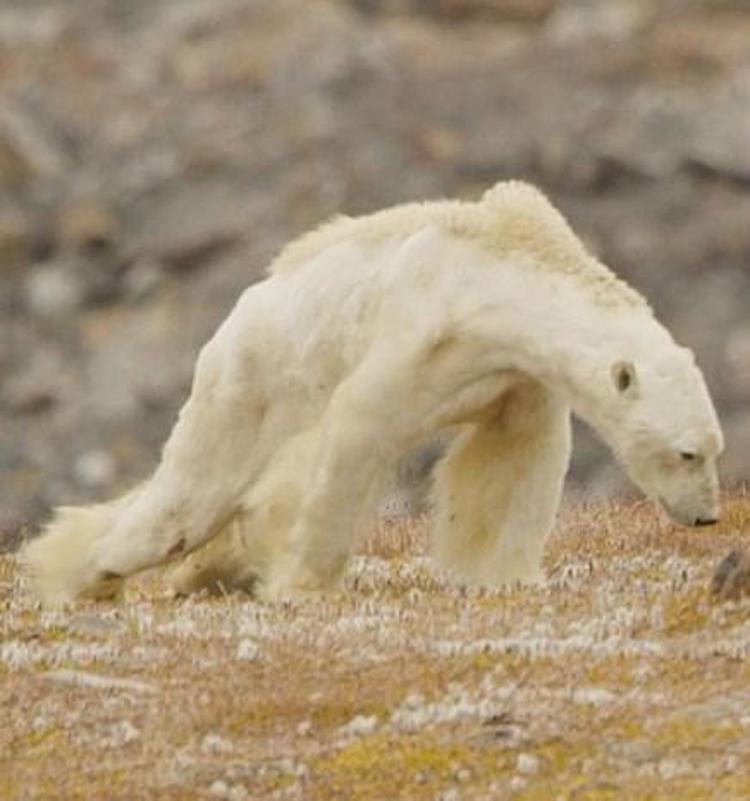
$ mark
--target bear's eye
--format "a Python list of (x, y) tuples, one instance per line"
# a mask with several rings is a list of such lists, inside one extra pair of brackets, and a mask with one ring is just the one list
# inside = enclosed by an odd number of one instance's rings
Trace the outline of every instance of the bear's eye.
[(691, 461), (695, 460), (697, 456), (695, 452), (687, 451), (680, 451), (680, 457), (685, 461)]
[(631, 385), (632, 381), (632, 377), (629, 371), (625, 369), (621, 369), (618, 373), (616, 377), (616, 381), (618, 390), (622, 392), (626, 391)]

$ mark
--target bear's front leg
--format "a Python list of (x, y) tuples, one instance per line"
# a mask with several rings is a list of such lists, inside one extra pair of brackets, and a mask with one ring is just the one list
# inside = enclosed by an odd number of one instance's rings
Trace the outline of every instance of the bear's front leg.
[(471, 430), (455, 440), (437, 470), (434, 494), (433, 550), (439, 563), (469, 583), (496, 586), (514, 581), (537, 582), (543, 579), (541, 564), (544, 543), (554, 521), (570, 456), (570, 414), (567, 405), (538, 383), (527, 381), (490, 406), (474, 420)]

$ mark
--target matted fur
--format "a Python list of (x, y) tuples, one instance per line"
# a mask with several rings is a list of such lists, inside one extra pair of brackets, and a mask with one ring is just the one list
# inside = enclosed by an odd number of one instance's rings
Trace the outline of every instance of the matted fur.
[(479, 202), (448, 200), (406, 204), (358, 218), (339, 216), (289, 244), (270, 266), (270, 273), (277, 273), (292, 270), (329, 248), (350, 238), (355, 238), (364, 243), (376, 244), (387, 239), (404, 239), (429, 224), (436, 225), (448, 233), (477, 243), (494, 256), (503, 257), (515, 253), (531, 256), (537, 266), (578, 277), (582, 284), (591, 288), (599, 303), (645, 305), (645, 299), (586, 251), (564, 218), (536, 187), (520, 181), (507, 181), (499, 184), (487, 191)]

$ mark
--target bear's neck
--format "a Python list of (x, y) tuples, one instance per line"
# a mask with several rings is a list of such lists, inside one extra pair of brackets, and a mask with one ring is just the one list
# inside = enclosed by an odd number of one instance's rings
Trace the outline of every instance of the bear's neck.
[(514, 369), (529, 375), (562, 395), (578, 415), (609, 440), (608, 431), (613, 425), (608, 400), (611, 396), (610, 374), (612, 365), (623, 360), (639, 362), (665, 347), (673, 347), (674, 343), (667, 331), (656, 321), (647, 305), (602, 303), (595, 294), (573, 281), (551, 279), (541, 271), (535, 271), (518, 284), (505, 283), (502, 295), (495, 295), (490, 287), (472, 323), (474, 331), (484, 343), (496, 369)]

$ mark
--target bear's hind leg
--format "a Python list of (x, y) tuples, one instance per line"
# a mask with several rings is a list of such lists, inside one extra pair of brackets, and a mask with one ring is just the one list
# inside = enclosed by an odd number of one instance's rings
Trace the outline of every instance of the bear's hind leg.
[[(54, 518), (41, 536), (29, 543), (21, 557), (30, 578), (34, 591), (46, 606), (53, 606), (79, 596), (102, 600), (115, 598), (122, 592), (123, 577), (113, 573), (100, 576), (98, 581), (92, 584), (88, 577), (91, 557), (96, 541), (115, 519), (120, 506), (128, 501), (128, 496), (117, 501), (88, 507), (66, 507), (57, 510)], [(82, 586), (89, 588), (83, 592)]]
[(216, 536), (181, 561), (167, 573), (167, 580), (175, 595), (183, 596), (205, 589), (214, 595), (233, 590), (240, 590), (250, 593), (255, 591), (259, 578), (259, 571), (252, 558), (252, 553), (243, 535), (250, 524), (244, 513), (240, 512), (231, 519)]
[(231, 520), (214, 538), (181, 561), (168, 575), (168, 579), (177, 594), (185, 594), (205, 588), (214, 591), (237, 589), (260, 594), (273, 572), (289, 551), (289, 538), (295, 520), (299, 513), (303, 492), (308, 480), (312, 458), (318, 446), (318, 429), (311, 429), (288, 440), (243, 497), (240, 509)]
[(113, 583), (132, 574), (189, 553), (212, 537), (233, 515), (243, 494), (258, 468), (260, 457), (255, 449), (264, 417), (263, 406), (256, 401), (246, 376), (241, 375), (234, 354), (208, 345), (199, 359), (192, 395), (185, 405), (165, 447), (161, 463), (151, 479), (129, 495), (110, 504), (67, 512), (49, 526), (48, 531), (28, 548), (26, 559), (36, 587), (44, 602), (55, 605), (81, 597), (101, 597)]

